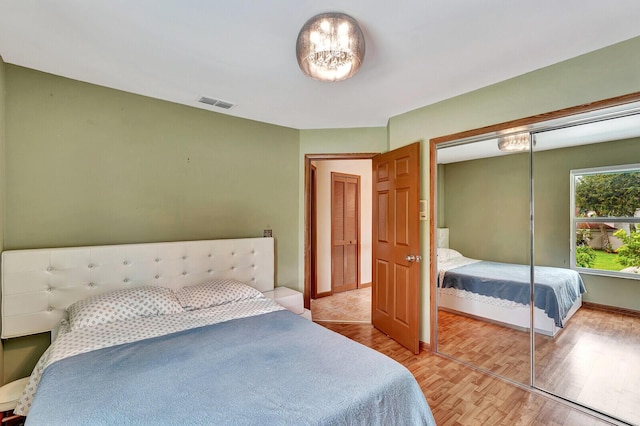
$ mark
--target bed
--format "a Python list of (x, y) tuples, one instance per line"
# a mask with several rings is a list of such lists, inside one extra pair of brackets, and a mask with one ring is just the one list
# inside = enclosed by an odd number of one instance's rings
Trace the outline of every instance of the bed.
[(241, 239), (10, 251), (2, 254), (2, 338), (52, 331), (57, 336), (34, 370), (15, 411), (27, 415), (27, 425), (120, 424), (412, 424), (436, 425), (419, 385), (408, 370), (390, 358), (321, 327), (264, 296), (274, 290), (274, 244), (271, 238)]
[[(438, 308), (482, 319), (525, 330), (529, 330), (531, 321), (530, 304), (530, 266), (479, 260), (465, 257), (458, 251), (445, 247), (439, 247), (437, 251), (438, 261)], [(561, 268), (534, 266), (535, 289), (534, 310), (534, 324), (536, 332), (553, 337), (557, 335), (582, 304), (582, 295), (586, 290), (580, 275), (576, 271)], [(447, 245), (441, 241), (440, 245)]]

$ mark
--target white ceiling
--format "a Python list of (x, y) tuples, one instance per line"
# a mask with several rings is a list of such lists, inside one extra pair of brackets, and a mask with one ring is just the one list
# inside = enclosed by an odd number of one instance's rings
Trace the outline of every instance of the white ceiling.
[[(640, 35), (640, 1), (636, 0), (484, 0), (351, 0), (277, 0), (267, 1), (245, 0), (91, 0), (0, 0), (0, 52), (5, 62), (121, 90), (245, 118), (299, 129), (385, 126), (390, 117)], [(329, 11), (348, 13), (360, 23), (366, 39), (366, 56), (361, 70), (354, 78), (338, 83), (323, 83), (307, 78), (299, 70), (295, 56), (295, 42), (299, 30), (310, 16)], [(238, 104), (228, 111), (195, 102), (203, 95)]]

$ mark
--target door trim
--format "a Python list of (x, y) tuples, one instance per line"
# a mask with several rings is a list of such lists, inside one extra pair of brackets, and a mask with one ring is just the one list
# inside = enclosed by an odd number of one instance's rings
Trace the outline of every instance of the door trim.
[(371, 159), (380, 153), (338, 153), (334, 154), (305, 154), (304, 163), (305, 170), (304, 171), (304, 244), (303, 248), (304, 254), (304, 289), (303, 293), (304, 305), (305, 309), (310, 309), (311, 291), (310, 293), (311, 271), (311, 237), (312, 233), (311, 224), (311, 162), (325, 160), (348, 160)]
[(317, 190), (316, 186), (317, 182), (316, 166), (311, 165), (310, 174), (310, 233), (311, 239), (310, 254), (311, 258), (310, 267), (310, 298), (318, 298), (317, 285), (317, 197)]

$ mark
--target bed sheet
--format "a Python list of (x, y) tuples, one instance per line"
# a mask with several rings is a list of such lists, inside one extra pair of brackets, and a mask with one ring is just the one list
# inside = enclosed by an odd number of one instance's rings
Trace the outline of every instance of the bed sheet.
[(180, 313), (134, 319), (103, 324), (71, 331), (65, 320), (61, 326), (56, 339), (39, 360), (33, 371), (28, 384), (15, 409), (16, 414), (28, 415), (43, 371), (54, 362), (70, 357), (91, 351), (164, 335), (198, 327), (285, 309), (280, 305), (269, 299), (260, 298), (242, 301), (194, 311), (185, 311)]
[(267, 424), (436, 425), (419, 385), (406, 368), (385, 356), (285, 310), (227, 321), (83, 353), (54, 362), (45, 369), (27, 424), (181, 424)]

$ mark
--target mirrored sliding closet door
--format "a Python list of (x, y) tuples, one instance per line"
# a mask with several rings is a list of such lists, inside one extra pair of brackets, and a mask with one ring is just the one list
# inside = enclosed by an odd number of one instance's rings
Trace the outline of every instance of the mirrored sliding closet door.
[(493, 132), (459, 139), (444, 138), (433, 143), (435, 153), (433, 234), (438, 266), (432, 265), (436, 305), (436, 352), (515, 382), (533, 387), (579, 405), (595, 415), (630, 424), (640, 423), (640, 94), (629, 102), (602, 101), (604, 106), (523, 119), (521, 126), (506, 128), (496, 125)]
[[(493, 139), (463, 144), (457, 144), (438, 149), (438, 225), (439, 242), (437, 251), (439, 288), (438, 293), (438, 352), (526, 385), (530, 385), (530, 337), (526, 331), (530, 326), (529, 298), (530, 244), (529, 153), (513, 153), (499, 150), (497, 140)], [(517, 276), (518, 283), (511, 286), (502, 276)], [(469, 158), (475, 151), (486, 152), (482, 158)], [(486, 280), (501, 281), (498, 285), (486, 286)], [(510, 302), (499, 296), (512, 294), (514, 301)]]
[[(540, 326), (547, 317), (535, 317), (534, 386), (631, 424), (640, 424), (640, 318), (634, 316), (640, 309), (640, 218), (640, 113), (555, 129), (534, 134), (533, 165), (535, 230), (534, 235), (536, 273), (536, 290), (538, 286), (538, 274), (543, 280), (545, 267), (554, 267), (568, 275), (555, 276), (549, 286), (564, 296), (559, 301), (554, 334), (545, 333)], [(638, 236), (637, 244), (628, 240), (634, 235)]]

